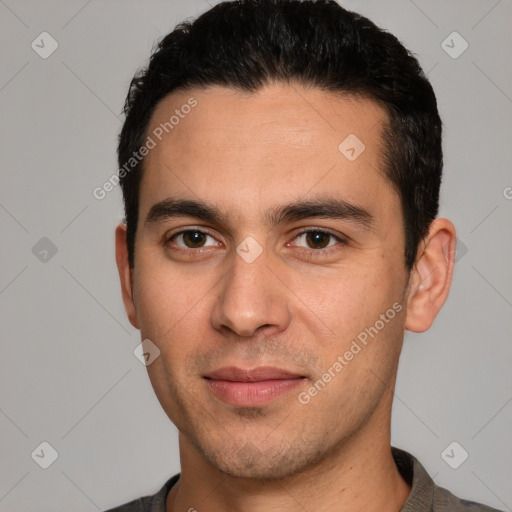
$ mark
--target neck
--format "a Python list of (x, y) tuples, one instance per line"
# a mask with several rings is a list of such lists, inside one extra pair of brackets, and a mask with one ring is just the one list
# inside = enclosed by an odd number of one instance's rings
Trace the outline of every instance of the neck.
[(346, 512), (354, 512), (364, 510), (368, 512), (398, 512), (409, 495), (410, 487), (402, 478), (392, 457), (390, 442), (390, 410), (381, 402), (370, 419), (356, 434), (343, 442), (317, 465), (297, 475), (277, 480), (259, 480), (235, 477), (221, 472), (209, 464), (195, 448), (180, 433), (181, 478), (168, 495), (166, 512), (188, 511), (217, 512), (228, 510), (235, 512), (254, 512), (310, 510), (342, 510)]

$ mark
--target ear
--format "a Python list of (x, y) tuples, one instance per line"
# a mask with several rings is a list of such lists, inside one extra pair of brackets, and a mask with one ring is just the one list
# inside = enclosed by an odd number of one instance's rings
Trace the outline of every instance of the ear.
[(130, 322), (136, 329), (140, 329), (137, 317), (135, 305), (133, 299), (133, 281), (132, 270), (129, 265), (127, 244), (126, 243), (126, 231), (127, 233), (126, 224), (119, 224), (116, 229), (115, 236), (116, 261), (120, 280), (123, 300), (126, 313)]
[(446, 219), (438, 218), (432, 222), (427, 236), (418, 249), (418, 255), (410, 277), (408, 293), (405, 328), (413, 332), (423, 332), (429, 329), (447, 298), (451, 285), (455, 261), (456, 243), (456, 231), (453, 223)]

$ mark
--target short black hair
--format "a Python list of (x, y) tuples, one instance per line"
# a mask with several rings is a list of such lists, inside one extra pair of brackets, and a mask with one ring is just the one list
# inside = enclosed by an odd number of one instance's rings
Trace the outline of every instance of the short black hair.
[(144, 144), (152, 114), (159, 102), (171, 92), (220, 85), (243, 91), (254, 92), (268, 84), (278, 82), (297, 83), (327, 91), (346, 93), (377, 101), (387, 113), (382, 134), (385, 173), (401, 198), (405, 236), (404, 263), (409, 271), (415, 262), (419, 245), (426, 235), (430, 224), (437, 215), (442, 171), (442, 126), (433, 89), (415, 57), (392, 35), (357, 13), (348, 11), (332, 0), (238, 0), (217, 4), (195, 20), (182, 22), (155, 46), (147, 67), (137, 72), (131, 82), (124, 107), (125, 121), (119, 137), (118, 156), (127, 227), (127, 243), (130, 267), (134, 266), (134, 251), (139, 209), (139, 191), (143, 169), (143, 158), (129, 173), (120, 170)]

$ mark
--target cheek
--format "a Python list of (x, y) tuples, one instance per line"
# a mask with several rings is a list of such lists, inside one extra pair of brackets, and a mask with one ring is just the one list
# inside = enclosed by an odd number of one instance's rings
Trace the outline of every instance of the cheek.
[(171, 337), (185, 325), (202, 307), (202, 301), (211, 287), (208, 282), (191, 277), (187, 279), (182, 274), (170, 270), (165, 264), (157, 263), (153, 260), (146, 263), (139, 260), (139, 267), (134, 282), (134, 300), (140, 325), (141, 336), (152, 339), (157, 344)]
[(336, 278), (332, 276), (319, 284), (316, 288), (317, 293), (320, 298), (319, 303), (326, 319), (338, 330), (342, 332), (349, 332), (354, 328), (363, 327), (370, 321), (374, 322), (380, 313), (382, 308), (389, 308), (388, 302), (393, 303), (394, 292), (392, 283), (392, 279), (386, 279), (384, 272), (377, 270), (375, 265), (368, 265), (368, 268), (360, 266), (357, 270), (341, 270)]
[(318, 316), (329, 327), (333, 334), (324, 340), (316, 339), (317, 345), (323, 353), (321, 357), (324, 368), (330, 368), (337, 360), (338, 356), (342, 357), (345, 377), (351, 374), (359, 380), (371, 370), (387, 374), (390, 368), (398, 357), (403, 337), (403, 319), (404, 314), (402, 276), (392, 274), (390, 269), (386, 270), (372, 265), (363, 271), (346, 274), (341, 279), (327, 281), (322, 285), (321, 305)]
[[(338, 404), (338, 414), (332, 413), (339, 421), (357, 421), (357, 417), (362, 417), (377, 404), (392, 378), (396, 369), (403, 338), (404, 307), (394, 285), (384, 284), (376, 277), (370, 281), (372, 286), (348, 287), (333, 295), (325, 314), (335, 335), (323, 341), (316, 339), (318, 348), (323, 343), (320, 366), (322, 373), (315, 376), (322, 381), (317, 386), (321, 392), (311, 389), (312, 393), (319, 395), (315, 399), (319, 408), (324, 407), (331, 410), (334, 403)], [(328, 382), (324, 392), (322, 382)]]

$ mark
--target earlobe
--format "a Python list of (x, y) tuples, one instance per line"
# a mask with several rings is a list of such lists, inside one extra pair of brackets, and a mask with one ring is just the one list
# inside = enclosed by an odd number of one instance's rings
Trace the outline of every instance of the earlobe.
[(126, 313), (130, 322), (136, 329), (140, 329), (137, 316), (135, 305), (133, 298), (133, 285), (132, 270), (129, 265), (127, 245), (126, 244), (126, 224), (119, 224), (116, 229), (115, 234), (115, 242), (116, 260), (120, 281), (123, 301)]
[(405, 326), (407, 330), (414, 332), (424, 332), (430, 328), (448, 296), (452, 280), (455, 261), (456, 239), (456, 231), (453, 223), (446, 219), (438, 218), (432, 222), (427, 236), (420, 246), (415, 266), (411, 272)]

